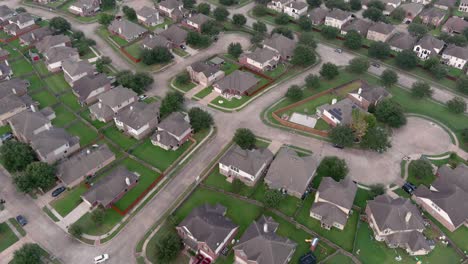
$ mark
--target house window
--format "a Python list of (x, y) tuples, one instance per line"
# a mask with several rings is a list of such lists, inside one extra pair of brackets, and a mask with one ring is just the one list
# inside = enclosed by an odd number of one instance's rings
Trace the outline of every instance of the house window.
[(232, 166), (230, 167), (232, 171), (233, 169), (234, 172), (239, 173), (239, 169), (235, 167)]

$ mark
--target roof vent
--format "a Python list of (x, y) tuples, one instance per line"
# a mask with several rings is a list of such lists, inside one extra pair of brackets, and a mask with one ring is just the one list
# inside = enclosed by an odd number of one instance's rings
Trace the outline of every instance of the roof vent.
[(331, 105), (332, 104), (333, 105), (337, 103), (337, 99), (336, 98), (332, 99)]
[(130, 186), (131, 184), (130, 180), (127, 176), (125, 179), (125, 181), (127, 186)]

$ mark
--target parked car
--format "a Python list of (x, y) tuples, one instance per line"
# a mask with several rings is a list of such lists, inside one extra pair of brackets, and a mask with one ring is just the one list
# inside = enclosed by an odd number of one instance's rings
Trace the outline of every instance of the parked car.
[(52, 192), (52, 197), (56, 197), (60, 195), (60, 194), (66, 190), (67, 189), (63, 186), (60, 187), (56, 189)]
[(414, 185), (408, 182), (406, 182), (402, 187), (403, 190), (409, 194), (411, 194), (415, 191), (417, 187)]
[(337, 144), (333, 144), (333, 147), (340, 149), (344, 149), (344, 146)]
[(28, 225), (27, 224), (28, 222), (24, 216), (20, 215), (19, 214), (16, 218), (17, 222), (22, 226)]
[(148, 99), (148, 96), (144, 94), (139, 96), (139, 101), (142, 101), (146, 99), (147, 97)]
[(184, 45), (180, 45), (180, 47), (181, 49), (186, 50), (186, 46)]
[(336, 51), (334, 52), (341, 53), (343, 52), (342, 49), (338, 48), (334, 50)]
[(372, 65), (372, 66), (376, 68), (380, 68), (380, 64), (376, 62), (374, 62), (370, 64)]
[(98, 256), (97, 255), (94, 259), (94, 262), (95, 264), (100, 263), (102, 263), (108, 260), (109, 259), (109, 255), (107, 254), (103, 254)]
[(13, 138), (13, 134), (11, 132), (7, 132), (9, 133), (6, 133), (0, 136), (0, 140), (2, 143), (7, 141)]

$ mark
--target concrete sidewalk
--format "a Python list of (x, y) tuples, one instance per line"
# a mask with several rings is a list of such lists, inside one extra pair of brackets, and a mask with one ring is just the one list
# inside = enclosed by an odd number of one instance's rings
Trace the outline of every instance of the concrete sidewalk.
[[(212, 101), (219, 96), (219, 93), (218, 93), (214, 91), (212, 91), (209, 95), (205, 97), (201, 100), (198, 102), (203, 105), (207, 105)], [(223, 99), (223, 101), (226, 101), (226, 99)]]
[(89, 211), (90, 207), (86, 202), (83, 202), (78, 206), (64, 218), (59, 222), (58, 223), (58, 224), (62, 229), (67, 230), (70, 225), (74, 223)]
[(206, 87), (200, 84), (198, 84), (198, 85), (187, 92), (185, 93), (185, 97), (189, 99), (190, 99), (196, 94), (201, 91)]

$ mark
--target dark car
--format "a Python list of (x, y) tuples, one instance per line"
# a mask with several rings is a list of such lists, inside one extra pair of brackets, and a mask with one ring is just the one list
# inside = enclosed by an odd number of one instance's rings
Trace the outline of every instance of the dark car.
[(60, 195), (60, 194), (66, 190), (66, 188), (62, 186), (56, 189), (52, 192), (52, 197), (56, 197)]
[(18, 215), (16, 218), (17, 222), (22, 226), (24, 226), (28, 223), (25, 217), (21, 215)]
[(416, 190), (416, 186), (408, 182), (406, 182), (402, 187), (403, 190), (409, 194), (411, 194)]
[(0, 140), (3, 142), (7, 141), (13, 138), (13, 134), (9, 132), (7, 133), (6, 133), (0, 136)]
[(344, 146), (337, 144), (333, 144), (333, 147), (340, 149), (344, 149)]
[(372, 65), (372, 66), (376, 68), (380, 68), (380, 64), (375, 62), (374, 62), (370, 64)]
[(184, 45), (180, 45), (180, 47), (181, 49), (186, 50), (186, 46)]

